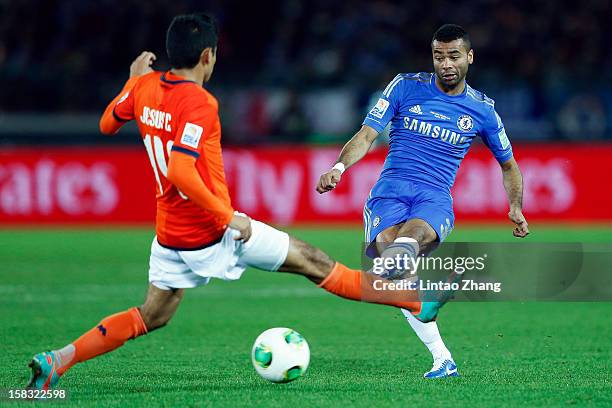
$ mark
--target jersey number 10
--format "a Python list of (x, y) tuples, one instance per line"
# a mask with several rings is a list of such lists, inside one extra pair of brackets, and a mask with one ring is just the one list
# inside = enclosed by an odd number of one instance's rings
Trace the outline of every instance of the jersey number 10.
[[(153, 169), (154, 173), (159, 189), (161, 196), (164, 192), (159, 173), (161, 173), (166, 179), (168, 171), (168, 168), (162, 140), (157, 136), (152, 137), (147, 134), (143, 140), (146, 149), (149, 157), (150, 163)], [(166, 143), (166, 151), (169, 158), (174, 142), (171, 140)], [(178, 193), (183, 199), (188, 200), (187, 196), (177, 189)]]

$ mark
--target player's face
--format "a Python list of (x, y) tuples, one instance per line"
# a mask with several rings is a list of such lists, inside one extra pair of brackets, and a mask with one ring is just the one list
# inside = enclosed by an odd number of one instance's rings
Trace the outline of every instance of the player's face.
[(447, 88), (454, 88), (464, 80), (467, 74), (469, 65), (473, 62), (473, 51), (467, 49), (466, 45), (462, 39), (458, 39), (450, 42), (433, 41), (432, 46), (433, 60), (434, 70), (439, 81)]

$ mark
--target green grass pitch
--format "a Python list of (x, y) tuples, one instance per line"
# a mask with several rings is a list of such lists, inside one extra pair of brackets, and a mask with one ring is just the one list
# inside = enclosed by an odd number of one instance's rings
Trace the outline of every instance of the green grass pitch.
[[(253, 406), (453, 406), (608, 406), (612, 405), (611, 380), (612, 342), (611, 303), (452, 303), (443, 309), (439, 321), (441, 331), (458, 364), (462, 377), (443, 381), (423, 380), (422, 373), (431, 367), (430, 356), (396, 309), (347, 301), (329, 295), (301, 277), (249, 270), (239, 282), (213, 282), (208, 286), (188, 291), (173, 321), (167, 327), (130, 342), (117, 351), (74, 367), (60, 382), (60, 387), (69, 390), (69, 401), (58, 406)], [(62, 346), (95, 325), (102, 317), (140, 303), (145, 293), (151, 231), (146, 229), (82, 230), (0, 230), (0, 389), (22, 387), (28, 378), (27, 363), (35, 352)], [(309, 341), (312, 362), (306, 376), (290, 384), (274, 385), (259, 378), (251, 366), (249, 351), (256, 336), (265, 329), (282, 325), (298, 330)], [(357, 229), (292, 229), (292, 233), (323, 248), (340, 260), (357, 267), (362, 233)], [(612, 228), (534, 227), (530, 240), (612, 242)], [(512, 240), (509, 227), (458, 227), (450, 237), (454, 240)]]

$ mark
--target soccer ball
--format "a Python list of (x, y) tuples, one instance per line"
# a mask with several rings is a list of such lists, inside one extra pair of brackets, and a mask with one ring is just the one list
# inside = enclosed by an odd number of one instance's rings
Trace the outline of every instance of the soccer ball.
[(251, 355), (254, 368), (261, 377), (269, 381), (276, 383), (284, 383), (292, 381), (304, 375), (308, 367), (310, 358), (310, 352), (308, 344), (304, 338), (297, 332), (288, 328), (272, 328), (265, 331), (258, 336), (253, 346)]

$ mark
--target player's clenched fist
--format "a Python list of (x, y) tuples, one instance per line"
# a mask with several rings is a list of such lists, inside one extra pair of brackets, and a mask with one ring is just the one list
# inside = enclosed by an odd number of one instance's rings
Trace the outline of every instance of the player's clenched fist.
[(330, 191), (335, 188), (338, 182), (340, 181), (342, 173), (337, 169), (333, 169), (321, 175), (321, 176), (316, 189), (321, 194), (325, 192)]
[(232, 219), (228, 226), (233, 229), (239, 231), (240, 235), (234, 238), (236, 240), (241, 240), (246, 243), (250, 238), (252, 233), (251, 224), (251, 220), (249, 217), (237, 214), (234, 214)]
[(511, 221), (517, 225), (513, 231), (513, 235), (516, 237), (522, 238), (526, 237), (529, 233), (528, 224), (521, 210), (517, 208), (511, 208), (508, 214)]
[(156, 59), (155, 53), (144, 51), (133, 61), (130, 67), (130, 78), (143, 75), (154, 71), (151, 66)]

